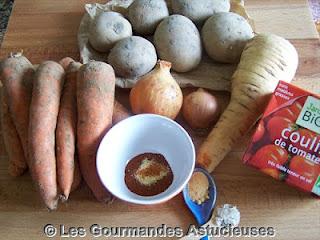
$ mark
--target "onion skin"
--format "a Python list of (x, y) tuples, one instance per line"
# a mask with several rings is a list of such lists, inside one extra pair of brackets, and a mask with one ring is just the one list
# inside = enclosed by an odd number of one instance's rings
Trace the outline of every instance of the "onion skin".
[(181, 89), (175, 80), (170, 73), (171, 63), (169, 62), (159, 60), (157, 64), (155, 69), (141, 78), (132, 89), (130, 93), (130, 102), (133, 113), (138, 114), (145, 113), (149, 113), (161, 115), (173, 119), (175, 119), (179, 112), (182, 106), (183, 101), (183, 97)]
[(208, 128), (218, 120), (220, 113), (218, 102), (216, 98), (208, 92), (200, 88), (196, 91), (191, 93), (185, 97), (182, 108), (182, 113), (185, 119), (190, 126), (194, 129), (201, 129)]

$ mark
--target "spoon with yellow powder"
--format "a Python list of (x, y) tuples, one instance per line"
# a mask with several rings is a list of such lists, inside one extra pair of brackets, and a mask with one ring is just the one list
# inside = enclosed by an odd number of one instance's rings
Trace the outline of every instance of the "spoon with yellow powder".
[[(188, 185), (183, 189), (183, 196), (186, 204), (194, 216), (199, 226), (201, 226), (208, 222), (211, 218), (215, 206), (216, 200), (217, 192), (215, 183), (210, 173), (202, 168), (198, 167), (194, 169), (194, 172), (190, 180)], [(208, 239), (208, 236), (206, 236), (201, 239)]]

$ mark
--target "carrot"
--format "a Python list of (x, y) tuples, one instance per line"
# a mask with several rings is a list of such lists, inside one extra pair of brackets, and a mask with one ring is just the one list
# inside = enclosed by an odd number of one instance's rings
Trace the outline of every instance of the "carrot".
[(82, 64), (77, 62), (71, 62), (68, 67), (66, 72), (65, 81), (61, 98), (60, 105), (59, 113), (57, 122), (56, 135), (56, 147), (57, 169), (57, 178), (59, 187), (62, 193), (62, 199), (67, 200), (70, 192), (73, 180), (74, 172), (74, 168), (75, 148), (76, 140), (77, 106), (76, 91), (77, 77), (77, 73)]
[(105, 63), (96, 61), (91, 61), (81, 67), (78, 73), (77, 86), (77, 101), (78, 113), (77, 136), (77, 143), (80, 168), (82, 175), (84, 179), (92, 191), (97, 200), (102, 202), (106, 202), (110, 200), (110, 195), (102, 184), (97, 174), (96, 165), (96, 153), (100, 142), (105, 134), (111, 126), (114, 102), (115, 80), (115, 76), (113, 68), (109, 65)]
[(29, 111), (31, 99), (32, 84), (34, 72), (33, 66), (29, 60), (20, 53), (16, 53), (5, 59), (1, 64), (0, 71), (1, 79), (5, 89), (5, 94), (6, 94), (10, 112), (16, 129), (20, 138), (24, 152), (25, 158), (28, 162), (28, 137), (29, 115)]
[(74, 166), (73, 180), (71, 188), (71, 192), (72, 192), (79, 188), (80, 184), (81, 184), (82, 176), (80, 171), (79, 162), (77, 158), (78, 157), (75, 157)]
[(290, 82), (294, 77), (298, 63), (298, 56), (294, 47), (286, 40), (278, 36), (270, 34), (259, 34), (252, 39), (246, 46), (242, 54), (240, 62), (232, 78), (232, 84), (231, 99), (227, 108), (199, 150), (197, 158), (197, 162), (209, 171), (213, 171), (216, 167), (231, 149), (235, 142), (240, 140), (248, 131), (252, 127), (264, 110), (269, 98), (280, 80), (282, 80)]
[[(79, 163), (77, 158), (75, 155), (74, 164), (73, 179), (70, 192), (72, 192), (71, 193), (75, 191), (80, 187), (82, 180), (82, 176), (80, 170)], [(66, 202), (68, 199), (65, 198), (64, 195), (60, 195), (60, 200), (61, 198), (62, 202)]]
[(115, 100), (114, 103), (114, 107), (112, 119), (112, 123), (115, 124), (116, 124), (121, 121), (131, 116), (131, 114), (122, 104)]
[(4, 89), (2, 86), (1, 91), (1, 122), (2, 134), (6, 151), (8, 155), (9, 161), (9, 174), (15, 177), (23, 174), (27, 168), (27, 166), (21, 142), (14, 124), (10, 114), (8, 105), (6, 97), (4, 93)]
[(69, 57), (66, 57), (64, 58), (59, 61), (59, 64), (63, 67), (66, 72), (68, 68), (70, 63), (75, 62), (75, 60)]
[(31, 174), (40, 192), (40, 194), (46, 206), (51, 210), (56, 209), (58, 200), (56, 174), (55, 140), (55, 132), (59, 108), (60, 97), (62, 89), (64, 77), (64, 69), (58, 63), (51, 61), (46, 61), (41, 64), (36, 71), (34, 81), (30, 111), (29, 139), (30, 159), (30, 167)]

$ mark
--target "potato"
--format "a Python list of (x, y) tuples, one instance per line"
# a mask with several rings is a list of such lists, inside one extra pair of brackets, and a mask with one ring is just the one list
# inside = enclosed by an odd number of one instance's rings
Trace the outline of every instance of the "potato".
[(121, 14), (114, 12), (103, 12), (97, 16), (91, 24), (89, 30), (89, 41), (92, 47), (96, 50), (102, 52), (108, 52), (114, 45), (118, 41), (125, 38), (132, 36), (132, 28), (130, 22), (124, 18)]
[(170, 15), (165, 1), (166, 0), (136, 0), (128, 7), (128, 17), (132, 25), (134, 31), (140, 34), (147, 35), (153, 34), (158, 24), (165, 18)]
[(130, 37), (119, 41), (112, 49), (108, 57), (108, 61), (113, 67), (117, 75), (123, 77), (139, 77), (149, 72), (155, 65), (157, 61), (157, 56), (155, 48), (152, 43), (145, 39), (141, 37), (135, 36)]
[(210, 57), (215, 60), (219, 62), (226, 63), (231, 63), (238, 62), (245, 46), (248, 40), (253, 39), (254, 34), (252, 29), (248, 22), (241, 16), (234, 13), (229, 12), (227, 13), (218, 13), (209, 18), (205, 23), (202, 29), (202, 36), (205, 50)]
[(202, 51), (201, 38), (199, 32), (197, 28), (191, 20), (181, 15), (171, 15), (162, 21), (158, 26), (155, 33), (154, 38), (154, 43), (156, 47), (158, 53), (161, 59), (168, 61), (172, 63), (172, 69), (178, 72), (187, 72), (198, 66), (200, 62), (202, 55)]
[(230, 1), (228, 0), (202, 0), (200, 4), (198, 0), (176, 0), (172, 1), (172, 7), (173, 13), (178, 14), (184, 15), (185, 16), (192, 20), (195, 24), (200, 25), (202, 25), (205, 21), (206, 20), (215, 13), (220, 12), (228, 12), (230, 9)]

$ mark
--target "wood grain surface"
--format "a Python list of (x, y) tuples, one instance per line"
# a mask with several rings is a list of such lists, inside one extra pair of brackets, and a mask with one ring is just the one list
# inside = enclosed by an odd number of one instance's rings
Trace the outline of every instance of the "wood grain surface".
[[(44, 208), (39, 199), (28, 173), (21, 177), (15, 178), (10, 177), (7, 170), (8, 162), (4, 147), (1, 137), (0, 144), (0, 239), (45, 239), (43, 228), (46, 224), (50, 223), (57, 227), (62, 223), (67, 227), (85, 227), (87, 231), (87, 238), (91, 238), (89, 232), (89, 226), (96, 224), (103, 226), (159, 226), (163, 224), (174, 227), (179, 226), (186, 230), (189, 225), (195, 223), (183, 202), (181, 194), (164, 204), (153, 206), (141, 206), (129, 204), (116, 200), (112, 205), (103, 205), (96, 202), (86, 186), (71, 194), (68, 204), (60, 204), (58, 211), (49, 213)], [(276, 232), (276, 239), (287, 239), (298, 240), (302, 239), (315, 240), (320, 238), (320, 200), (288, 186), (242, 164), (241, 159), (250, 136), (246, 136), (238, 141), (232, 152), (227, 156), (213, 174), (217, 183), (218, 191), (218, 205), (229, 203), (237, 205), (241, 212), (241, 226), (266, 226), (274, 227)], [(83, 6), (88, 0), (51, 1), (47, 0), (16, 0), (12, 14), (0, 53), (0, 59), (10, 52), (22, 49), (27, 57), (35, 64), (47, 59), (58, 60), (66, 56), (79, 57), (77, 46), (77, 32), (79, 23), (84, 11)], [(320, 94), (320, 47), (318, 35), (312, 21), (306, 0), (246, 0), (247, 8), (255, 21), (258, 32), (272, 32), (290, 39), (299, 52), (300, 62), (295, 82), (298, 85)], [(117, 90), (117, 96), (120, 101), (126, 104), (128, 91)], [(196, 145), (200, 144), (204, 136), (191, 132)], [(227, 95), (220, 94), (223, 101), (227, 104)]]

